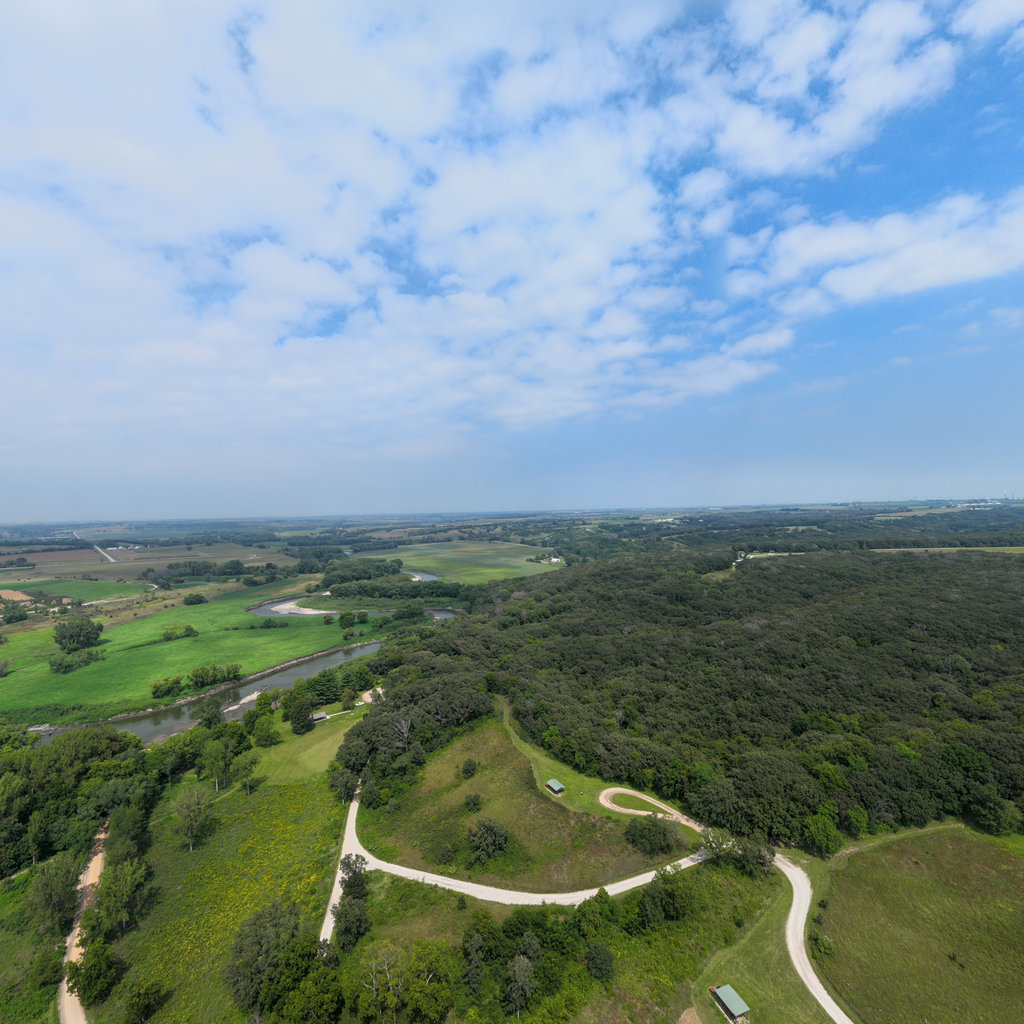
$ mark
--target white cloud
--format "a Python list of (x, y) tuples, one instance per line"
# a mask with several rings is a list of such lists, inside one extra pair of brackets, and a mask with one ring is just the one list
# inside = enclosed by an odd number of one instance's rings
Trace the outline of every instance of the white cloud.
[(1024, 2), (1020, 0), (971, 0), (960, 6), (953, 21), (953, 27), (958, 33), (984, 38), (1017, 26), (1024, 22)]

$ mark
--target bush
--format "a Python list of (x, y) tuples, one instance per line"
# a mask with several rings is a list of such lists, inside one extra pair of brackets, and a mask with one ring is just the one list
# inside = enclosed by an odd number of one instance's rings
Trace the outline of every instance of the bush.
[(473, 777), (477, 771), (478, 765), (476, 761), (472, 758), (467, 758), (463, 763), (461, 771), (464, 778), (469, 779)]
[(606, 982), (611, 980), (614, 974), (614, 955), (607, 947), (598, 942), (591, 946), (586, 955), (586, 964), (588, 972), (597, 980)]
[(58, 674), (66, 674), (85, 665), (103, 659), (103, 653), (92, 650), (77, 650), (73, 653), (67, 654), (56, 654), (50, 657), (49, 664), (51, 672)]
[(652, 815), (644, 815), (632, 818), (626, 829), (626, 838), (629, 843), (642, 852), (650, 856), (665, 854), (672, 852), (672, 833), (666, 821)]
[(203, 595), (199, 593), (189, 593), (184, 598), (183, 605), (199, 605), (207, 602), (207, 598)]
[(473, 854), (470, 860), (470, 865), (482, 863), (503, 852), (507, 847), (510, 836), (507, 828), (498, 820), (491, 818), (484, 818), (479, 821), (477, 825), (470, 828), (468, 836), (473, 849)]
[(476, 813), (481, 809), (482, 803), (481, 797), (479, 793), (473, 793), (466, 796), (465, 801), (466, 810), (471, 813)]

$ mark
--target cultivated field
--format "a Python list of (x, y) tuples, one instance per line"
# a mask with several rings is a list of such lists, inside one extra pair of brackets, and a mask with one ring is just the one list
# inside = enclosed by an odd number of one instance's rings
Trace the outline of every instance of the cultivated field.
[(106, 581), (96, 581), (77, 579), (28, 579), (4, 584), (5, 588), (32, 592), (41, 591), (44, 595), (66, 597), (85, 602), (106, 600), (143, 595), (154, 589), (149, 585), (141, 583), (121, 583)]

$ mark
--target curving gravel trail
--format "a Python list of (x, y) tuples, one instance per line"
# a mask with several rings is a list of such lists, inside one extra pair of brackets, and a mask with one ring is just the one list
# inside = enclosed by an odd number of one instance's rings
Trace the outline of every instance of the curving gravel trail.
[[(397, 876), (463, 893), (482, 900), (510, 905), (538, 905), (543, 903), (567, 906), (575, 906), (598, 893), (598, 887), (571, 892), (537, 893), (504, 889), (431, 873), (380, 860), (363, 847), (356, 834), (356, 820), (359, 803), (356, 797), (351, 803), (346, 823), (341, 855), (356, 854), (365, 858), (368, 870), (380, 870)], [(656, 872), (652, 871), (605, 885), (605, 890), (611, 895), (617, 895), (646, 884), (654, 879)], [(340, 899), (342, 892), (340, 872), (337, 876), (323, 921), (320, 937), (328, 940), (334, 927), (331, 909)], [(677, 868), (684, 869), (701, 862), (706, 856), (702, 850), (672, 864)]]
[(828, 992), (815, 973), (807, 952), (804, 940), (804, 929), (812, 898), (812, 890), (809, 878), (803, 870), (781, 855), (776, 855), (774, 863), (787, 878), (793, 889), (793, 900), (786, 924), (786, 944), (792, 962), (799, 976), (812, 995), (836, 1024), (855, 1024), (852, 1020), (838, 1005)]
[[(352, 853), (366, 858), (367, 870), (376, 870), (470, 895), (482, 900), (511, 905), (537, 905), (542, 903), (575, 906), (597, 893), (598, 888), (562, 893), (534, 893), (503, 889), (425, 872), (380, 860), (363, 847), (356, 834), (356, 820), (359, 804), (357, 796), (350, 804), (340, 857)], [(786, 924), (786, 946), (795, 970), (811, 994), (836, 1024), (855, 1024), (828, 993), (813, 969), (804, 942), (804, 930), (812, 896), (810, 880), (803, 870), (781, 855), (776, 855), (774, 863), (790, 882), (793, 890), (793, 900)], [(620, 807), (611, 800), (615, 795), (629, 795), (643, 799), (661, 810), (667, 816), (699, 832), (703, 826), (660, 801), (628, 788), (609, 787), (597, 796), (601, 805), (616, 812), (633, 815), (652, 813), (644, 810)], [(656, 872), (652, 871), (603, 886), (610, 895), (617, 895), (646, 884), (654, 879)], [(335, 882), (320, 933), (321, 939), (330, 939), (333, 928), (332, 908), (342, 896), (341, 875), (336, 873)], [(673, 867), (684, 869), (701, 862), (707, 855), (702, 849), (688, 857), (674, 863)]]

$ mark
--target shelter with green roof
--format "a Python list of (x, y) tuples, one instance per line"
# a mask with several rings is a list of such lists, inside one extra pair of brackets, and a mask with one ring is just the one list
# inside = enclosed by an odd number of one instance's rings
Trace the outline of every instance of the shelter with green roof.
[(563, 784), (555, 778), (547, 780), (546, 787), (553, 795), (560, 796), (564, 794), (565, 788)]
[(730, 1020), (740, 1022), (747, 1022), (750, 1009), (746, 1003), (729, 984), (716, 987), (712, 987), (711, 992)]

